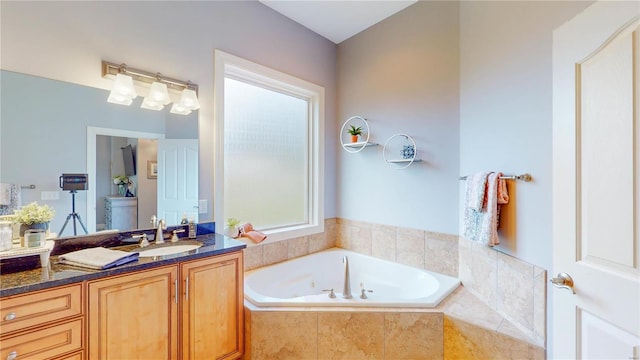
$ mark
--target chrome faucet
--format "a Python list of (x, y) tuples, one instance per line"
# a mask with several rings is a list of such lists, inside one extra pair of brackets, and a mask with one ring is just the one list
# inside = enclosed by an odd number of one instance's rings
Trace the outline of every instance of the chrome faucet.
[(158, 222), (158, 226), (156, 231), (155, 240), (155, 244), (162, 244), (165, 242), (164, 239), (164, 235), (163, 230), (167, 229), (166, 225), (165, 220), (161, 219)]
[(344, 282), (343, 293), (342, 297), (346, 299), (351, 299), (352, 297), (350, 283), (350, 281), (349, 264), (347, 256), (343, 256), (343, 262), (345, 265), (344, 267), (345, 271)]

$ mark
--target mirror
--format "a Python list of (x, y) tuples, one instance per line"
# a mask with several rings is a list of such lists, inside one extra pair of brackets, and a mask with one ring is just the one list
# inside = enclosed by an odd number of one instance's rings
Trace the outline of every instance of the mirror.
[[(34, 201), (51, 206), (57, 211), (49, 230), (57, 234), (73, 211), (73, 200), (75, 196), (75, 210), (89, 232), (100, 230), (107, 225), (106, 196), (119, 200), (118, 187), (113, 180), (113, 176), (125, 174), (123, 149), (132, 144), (136, 161), (135, 174), (128, 177), (132, 183), (131, 189), (137, 203), (135, 213), (126, 214), (133, 228), (150, 228), (150, 215), (157, 214), (171, 225), (179, 223), (185, 210), (176, 210), (171, 203), (160, 209), (156, 206), (158, 185), (165, 189), (163, 201), (174, 200), (172, 196), (177, 193), (187, 194), (190, 200), (188, 215), (197, 221), (197, 161), (198, 115), (197, 110), (186, 116), (171, 114), (167, 105), (162, 111), (140, 109), (142, 97), (138, 97), (130, 107), (106, 102), (110, 91), (2, 70), (0, 74), (1, 97), (0, 130), (0, 183), (19, 184), (21, 188), (21, 201), (23, 205)], [(89, 185), (88, 191), (79, 191), (74, 195), (60, 188), (59, 177), (64, 173), (88, 173)], [(71, 218), (60, 236), (73, 236), (73, 216)], [(177, 179), (176, 172), (189, 171), (182, 177), (190, 179), (188, 185)], [(178, 154), (173, 143), (186, 143), (183, 155)], [(77, 235), (85, 234), (81, 226), (77, 223)], [(170, 148), (160, 148), (162, 142)], [(33, 190), (27, 187), (35, 184)], [(117, 228), (122, 231), (131, 229)]]

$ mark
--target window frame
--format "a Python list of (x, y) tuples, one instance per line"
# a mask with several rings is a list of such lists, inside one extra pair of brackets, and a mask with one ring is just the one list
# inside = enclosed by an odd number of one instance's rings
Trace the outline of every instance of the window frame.
[(323, 87), (290, 75), (216, 49), (214, 55), (214, 165), (213, 184), (214, 220), (221, 233), (226, 223), (224, 212), (224, 196), (218, 196), (214, 194), (224, 194), (224, 81), (227, 76), (244, 82), (308, 100), (310, 122), (307, 133), (309, 147), (307, 200), (308, 198), (308, 223), (263, 231), (268, 235), (266, 242), (273, 242), (324, 232), (324, 91)]

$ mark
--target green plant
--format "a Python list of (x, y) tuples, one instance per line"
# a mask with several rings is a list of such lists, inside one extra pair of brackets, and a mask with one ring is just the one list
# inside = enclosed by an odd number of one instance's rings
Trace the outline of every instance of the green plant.
[(33, 202), (25, 206), (15, 212), (15, 221), (27, 225), (31, 225), (35, 223), (45, 223), (50, 222), (55, 215), (55, 210), (47, 205), (38, 205), (37, 202)]
[(361, 135), (362, 133), (362, 126), (356, 127), (353, 125), (351, 125), (350, 129), (347, 130), (348, 133), (353, 136)]
[(227, 227), (229, 228), (233, 228), (240, 224), (241, 221), (235, 218), (228, 218), (227, 221)]

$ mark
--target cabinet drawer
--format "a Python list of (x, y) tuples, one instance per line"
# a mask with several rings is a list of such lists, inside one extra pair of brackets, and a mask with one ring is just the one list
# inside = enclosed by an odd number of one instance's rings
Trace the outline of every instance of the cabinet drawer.
[(71, 286), (51, 289), (33, 293), (4, 298), (0, 300), (0, 333), (4, 334), (34, 326), (82, 314), (83, 294), (81, 284)]
[(80, 351), (75, 353), (66, 355), (55, 359), (56, 360), (84, 360), (85, 358), (84, 351)]
[(10, 354), (16, 354), (15, 358), (23, 360), (32, 359), (36, 360), (51, 359), (70, 352), (81, 350), (83, 346), (82, 342), (83, 332), (83, 319), (79, 319), (68, 322), (43, 328), (32, 331), (4, 338), (0, 342), (0, 359), (11, 359)]

